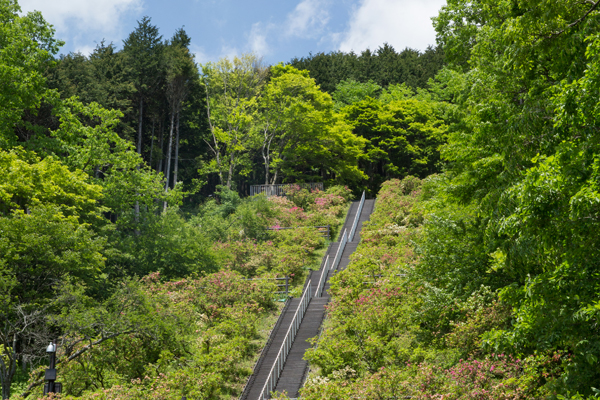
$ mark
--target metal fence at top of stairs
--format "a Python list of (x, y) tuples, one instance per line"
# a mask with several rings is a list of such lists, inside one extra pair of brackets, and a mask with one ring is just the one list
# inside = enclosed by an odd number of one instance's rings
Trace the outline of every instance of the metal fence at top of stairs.
[(285, 188), (296, 185), (303, 189), (314, 190), (319, 189), (317, 190), (324, 191), (324, 186), (322, 182), (313, 182), (311, 183), (304, 183), (286, 184), (264, 185), (250, 185), (250, 196), (252, 196), (263, 193), (268, 197), (271, 196), (285, 196)]

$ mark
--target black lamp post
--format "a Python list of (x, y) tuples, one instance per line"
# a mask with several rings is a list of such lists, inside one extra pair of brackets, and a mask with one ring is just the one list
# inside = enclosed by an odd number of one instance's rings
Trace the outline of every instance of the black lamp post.
[(56, 344), (52, 341), (47, 348), (46, 351), (49, 355), (50, 360), (49, 362), (50, 364), (48, 369), (46, 369), (45, 375), (45, 379), (47, 382), (44, 386), (44, 395), (51, 393), (62, 393), (62, 384), (55, 382), (56, 378), (56, 371), (55, 367), (56, 361)]

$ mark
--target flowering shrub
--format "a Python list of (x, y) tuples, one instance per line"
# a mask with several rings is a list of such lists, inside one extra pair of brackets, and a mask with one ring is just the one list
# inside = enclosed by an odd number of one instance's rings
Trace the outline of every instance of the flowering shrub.
[[(553, 357), (532, 357), (522, 360), (503, 355), (487, 357), (481, 360), (461, 360), (452, 368), (442, 368), (431, 363), (406, 364), (403, 368), (395, 367), (390, 368), (382, 367), (377, 371), (357, 379), (354, 373), (347, 374), (333, 373), (331, 378), (310, 377), (301, 392), (302, 398), (307, 400), (326, 399), (374, 399), (407, 398), (422, 400), (516, 400), (548, 397), (551, 393), (543, 388), (539, 389), (540, 381), (544, 380), (543, 375), (548, 371), (544, 368)], [(347, 366), (345, 371), (352, 370)], [(539, 368), (543, 369), (541, 374)]]
[(350, 198), (351, 193), (347, 188), (341, 187), (334, 187), (324, 192), (317, 190), (310, 192), (305, 189), (295, 188), (290, 185), (291, 197), (288, 193), (289, 198), (274, 196), (269, 198), (269, 202), (273, 205), (274, 213), (270, 220), (271, 227), (301, 227), (330, 226), (332, 238), (337, 236), (339, 227), (343, 222), (347, 208), (347, 199)]
[(252, 277), (257, 275), (262, 271), (270, 271), (277, 265), (277, 258), (276, 256), (277, 250), (272, 240), (261, 242), (250, 239), (239, 240), (224, 242), (214, 242), (213, 249), (219, 260), (219, 264), (225, 268), (238, 272), (247, 277)]
[(519, 399), (544, 398), (561, 392), (554, 389), (564, 368), (565, 355), (542, 355), (527, 357), (521, 360), (514, 356), (493, 354), (488, 338), (491, 333), (510, 326), (511, 309), (499, 301), (497, 294), (486, 285), (475, 286), (464, 296), (456, 296), (442, 284), (435, 285), (441, 277), (434, 271), (420, 268), (421, 261), (414, 246), (421, 238), (423, 217), (420, 203), (420, 180), (409, 177), (403, 180), (392, 180), (384, 183), (378, 197), (375, 211), (363, 226), (360, 243), (347, 269), (333, 277), (330, 291), (332, 299), (328, 306), (328, 318), (317, 347), (308, 351), (306, 357), (318, 371), (311, 376), (301, 394), (303, 399), (370, 399), (377, 398), (450, 399)]
[(285, 186), (284, 190), (287, 198), (299, 208), (319, 210), (323, 211), (335, 206), (344, 205), (352, 198), (352, 193), (347, 186), (332, 186), (325, 191), (321, 191), (318, 189), (310, 190), (301, 188), (299, 185), (295, 184)]
[[(58, 374), (63, 385), (63, 398), (89, 400), (96, 399), (116, 400), (127, 399), (180, 399), (183, 394), (195, 399), (215, 399), (223, 395), (238, 396), (243, 384), (252, 372), (249, 367), (261, 344), (265, 341), (268, 331), (258, 331), (259, 326), (268, 318), (273, 318), (276, 307), (272, 294), (277, 289), (273, 280), (246, 281), (239, 273), (225, 270), (196, 279), (184, 279), (161, 283), (159, 273), (150, 274), (141, 281), (123, 289), (123, 294), (111, 300), (117, 308), (92, 309), (89, 313), (64, 317), (72, 323), (88, 321), (90, 325), (86, 334), (93, 334), (93, 319), (109, 321), (113, 312), (128, 325), (130, 332), (100, 343), (68, 363), (59, 352)], [(84, 338), (74, 346), (73, 351), (80, 350), (96, 338)], [(33, 394), (41, 397), (41, 387)], [(135, 291), (135, 297), (126, 294)]]

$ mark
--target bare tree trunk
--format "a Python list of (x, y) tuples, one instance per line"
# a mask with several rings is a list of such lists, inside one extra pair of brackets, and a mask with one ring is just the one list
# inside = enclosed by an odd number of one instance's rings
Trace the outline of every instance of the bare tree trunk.
[(235, 163), (235, 158), (236, 152), (232, 150), (232, 152), (230, 156), (230, 160), (228, 172), (227, 183), (226, 185), (228, 189), (231, 189), (232, 179), (233, 173), (235, 166), (234, 161)]
[[(171, 158), (173, 139), (175, 114), (175, 110), (173, 109), (171, 117), (170, 131), (169, 138), (167, 156), (166, 174), (165, 193), (167, 193), (169, 188), (169, 183), (171, 162)], [(167, 208), (167, 201), (165, 200), (163, 204), (163, 213)]]
[(270, 157), (269, 150), (267, 146), (267, 142), (269, 125), (268, 122), (263, 131), (264, 131), (264, 135), (265, 139), (262, 145), (262, 155), (264, 160), (265, 172), (265, 185), (269, 185), (269, 171)]
[(157, 167), (157, 172), (162, 172), (163, 168), (164, 148), (164, 131), (163, 120), (161, 117), (160, 128), (160, 136), (159, 140), (160, 146), (160, 156)]
[(152, 126), (151, 147), (150, 151), (150, 155), (148, 164), (151, 166), (152, 164), (153, 150), (155, 138), (154, 136), (155, 132), (155, 120), (153, 117)]
[(206, 96), (207, 114), (207, 118), (212, 136), (213, 140), (213, 146), (208, 141), (204, 140), (211, 150), (215, 155), (220, 183), (222, 186), (223, 182), (223, 177), (221, 163), (220, 154), (220, 150), (218, 145), (218, 141), (215, 134), (215, 128), (212, 123), (211, 116), (211, 111), (208, 90), (208, 85), (205, 81), (206, 87)]
[(180, 118), (179, 120), (180, 115), (180, 111), (178, 109), (177, 113), (176, 128), (175, 153), (174, 170), (173, 184), (173, 188), (177, 183), (178, 179), (178, 166), (179, 144), (179, 134)]
[(140, 99), (139, 112), (138, 131), (137, 152), (137, 153), (141, 155), (142, 153), (142, 128), (143, 124), (142, 120), (143, 116), (143, 99), (141, 96)]
[[(137, 152), (141, 157), (142, 153), (142, 129), (143, 107), (143, 99), (144, 98), (140, 97), (140, 109), (139, 114), (138, 131), (138, 135)], [(139, 221), (139, 202), (140, 201), (136, 200), (135, 205), (135, 222), (138, 223)], [(137, 169), (139, 170), (140, 166), (138, 165)], [(138, 232), (136, 229), (136, 233)], [(138, 195), (138, 193), (135, 194)]]
[(265, 168), (265, 185), (268, 185), (269, 183), (269, 161), (267, 157), (263, 155), (263, 156), (265, 163), (264, 162)]

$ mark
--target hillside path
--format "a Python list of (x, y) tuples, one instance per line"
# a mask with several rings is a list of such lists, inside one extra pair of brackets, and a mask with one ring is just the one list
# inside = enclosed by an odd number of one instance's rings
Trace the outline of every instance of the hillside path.
[[(344, 230), (350, 231), (359, 208), (359, 201), (352, 202), (337, 242), (331, 243), (321, 263), (319, 271), (311, 271), (309, 278), (311, 283), (311, 298), (275, 388), (275, 391), (280, 392), (286, 391), (289, 398), (296, 398), (308, 371), (308, 362), (303, 358), (306, 351), (312, 345), (306, 340), (317, 336), (325, 315), (325, 308), (330, 298), (328, 293), (329, 285), (329, 278), (338, 271), (346, 268), (349, 262), (351, 254), (355, 251), (360, 239), (360, 233), (363, 222), (368, 221), (374, 209), (375, 200), (365, 200), (353, 240), (347, 242), (341, 256), (338, 267), (334, 270), (326, 271), (327, 276), (321, 296), (316, 292), (323, 269), (330, 266), (325, 264), (328, 255), (331, 264), (338, 250)], [(289, 300), (271, 334), (252, 375), (248, 382), (239, 400), (259, 400), (260, 394), (272, 368), (289, 327), (300, 302), (300, 298), (294, 298)], [(265, 398), (270, 398), (269, 393)]]

